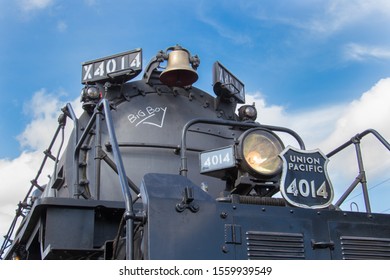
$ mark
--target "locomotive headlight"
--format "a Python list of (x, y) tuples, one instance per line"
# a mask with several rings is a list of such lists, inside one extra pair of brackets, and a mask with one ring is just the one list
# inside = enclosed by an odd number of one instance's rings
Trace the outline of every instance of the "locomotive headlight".
[(279, 157), (279, 154), (283, 151), (284, 147), (281, 141), (277, 135), (269, 131), (255, 128), (256, 129), (251, 129), (242, 134), (239, 140), (238, 150), (241, 160), (242, 158), (241, 166), (244, 170), (255, 176), (272, 176), (276, 175), (281, 171), (282, 165), (282, 161)]

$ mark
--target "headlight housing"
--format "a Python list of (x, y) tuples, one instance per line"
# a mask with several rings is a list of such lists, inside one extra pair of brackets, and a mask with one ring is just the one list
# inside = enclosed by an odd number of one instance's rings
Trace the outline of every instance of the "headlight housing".
[(282, 161), (278, 155), (284, 150), (284, 145), (278, 136), (272, 132), (267, 130), (255, 128), (247, 131), (242, 134), (239, 139), (238, 151), (239, 157), (241, 160), (241, 168), (245, 171), (256, 177), (272, 177), (280, 173), (282, 169)]

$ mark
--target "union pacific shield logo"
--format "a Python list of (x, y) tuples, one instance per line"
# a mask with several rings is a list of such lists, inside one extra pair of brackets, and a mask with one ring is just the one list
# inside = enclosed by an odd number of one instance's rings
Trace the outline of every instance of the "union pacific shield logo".
[(296, 149), (290, 146), (288, 146), (280, 155), (283, 161), (283, 168), (280, 189), (282, 195), (288, 203), (301, 208), (323, 208), (327, 207), (332, 203), (334, 192), (327, 171), (328, 158), (318, 149), (309, 151)]

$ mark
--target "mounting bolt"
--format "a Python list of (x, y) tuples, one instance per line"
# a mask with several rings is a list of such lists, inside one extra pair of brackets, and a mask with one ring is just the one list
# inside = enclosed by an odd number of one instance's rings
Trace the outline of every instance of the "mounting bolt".
[(224, 253), (228, 253), (229, 251), (228, 247), (225, 245), (223, 245), (222, 248), (222, 252)]

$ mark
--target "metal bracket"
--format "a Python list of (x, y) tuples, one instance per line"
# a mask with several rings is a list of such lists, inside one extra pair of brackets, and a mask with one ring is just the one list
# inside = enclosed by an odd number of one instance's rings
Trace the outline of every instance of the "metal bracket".
[(191, 212), (195, 213), (199, 211), (199, 206), (196, 204), (192, 203), (194, 199), (193, 189), (194, 188), (186, 186), (188, 187), (185, 187), (182, 201), (180, 203), (176, 204), (176, 209), (178, 212), (182, 212), (186, 209), (188, 208)]
[(316, 241), (312, 239), (311, 242), (311, 243), (313, 250), (318, 249), (327, 249), (334, 250), (335, 245), (333, 241), (331, 240), (327, 242), (325, 241)]

